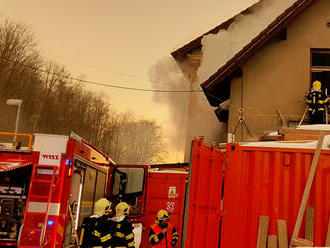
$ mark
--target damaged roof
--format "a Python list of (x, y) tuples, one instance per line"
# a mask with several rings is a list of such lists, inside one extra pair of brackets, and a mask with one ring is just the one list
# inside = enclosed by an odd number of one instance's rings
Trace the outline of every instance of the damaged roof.
[(195, 49), (201, 48), (202, 47), (201, 43), (202, 39), (205, 35), (212, 34), (217, 34), (220, 30), (225, 29), (227, 29), (235, 20), (235, 18), (243, 14), (244, 15), (251, 13), (251, 10), (259, 3), (255, 3), (255, 4), (244, 10), (238, 14), (234, 16), (228, 20), (217, 26), (205, 33), (180, 48), (172, 52), (171, 55), (176, 59), (178, 59), (185, 56), (187, 53), (191, 52)]
[[(238, 70), (243, 63), (277, 33), (281, 32), (288, 24), (292, 20), (309, 6), (317, 0), (298, 0), (288, 8), (272, 22), (258, 35), (239, 51), (236, 55), (226, 62), (226, 64), (220, 68), (204, 82), (201, 85), (209, 101), (212, 106), (218, 106), (222, 101), (215, 98), (216, 94), (215, 91), (216, 86), (219, 90), (219, 84), (224, 81), (236, 71)], [(232, 18), (221, 24), (199, 37), (173, 52), (171, 54), (176, 60), (180, 60), (185, 57), (187, 53), (191, 52), (196, 49), (201, 49), (201, 42), (204, 36), (210, 34), (215, 34), (223, 29), (225, 30), (234, 22), (235, 18), (242, 14), (246, 15), (252, 12), (253, 8), (259, 3), (256, 3)]]

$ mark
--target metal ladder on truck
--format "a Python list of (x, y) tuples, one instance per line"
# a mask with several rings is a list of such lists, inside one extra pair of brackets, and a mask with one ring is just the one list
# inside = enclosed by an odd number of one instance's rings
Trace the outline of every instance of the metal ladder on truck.
[[(49, 240), (54, 242), (54, 238), (46, 237), (47, 230), (48, 226), (48, 219), (49, 215), (51, 215), (50, 211), (51, 207), (51, 202), (57, 178), (56, 175), (58, 170), (58, 166), (38, 165), (38, 164), (33, 166), (33, 169), (30, 184), (29, 192), (24, 217), (23, 224), (20, 231), (18, 239), (18, 247), (31, 246), (39, 245), (40, 247), (44, 247), (49, 244)], [(29, 239), (25, 238), (29, 236)]]

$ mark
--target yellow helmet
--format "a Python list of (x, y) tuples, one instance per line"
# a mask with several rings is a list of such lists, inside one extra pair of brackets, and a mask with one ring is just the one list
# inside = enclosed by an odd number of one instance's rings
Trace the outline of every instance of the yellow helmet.
[(97, 215), (101, 215), (111, 213), (112, 209), (111, 210), (112, 203), (105, 198), (102, 198), (97, 201), (96, 202), (94, 206), (94, 214)]
[(168, 221), (169, 219), (169, 214), (170, 216), (169, 212), (163, 209), (162, 209), (160, 210), (159, 210), (157, 214), (156, 221), (159, 225), (160, 223), (160, 221)]
[(116, 207), (116, 216), (123, 216), (123, 215), (127, 216), (129, 214), (130, 206), (125, 202), (121, 202), (117, 204)]
[(321, 88), (321, 82), (319, 81), (314, 81), (313, 84), (312, 89), (315, 90), (320, 90)]

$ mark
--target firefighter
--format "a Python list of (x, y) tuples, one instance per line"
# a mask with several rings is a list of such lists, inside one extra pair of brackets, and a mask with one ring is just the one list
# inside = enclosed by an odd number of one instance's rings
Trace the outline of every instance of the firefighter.
[(113, 222), (113, 236), (111, 242), (111, 248), (134, 248), (134, 236), (132, 223), (128, 220), (126, 216), (129, 214), (130, 206), (125, 202), (121, 202), (116, 205), (116, 216), (111, 219)]
[(96, 202), (94, 206), (94, 215), (90, 216), (83, 219), (82, 227), (79, 244), (81, 248), (102, 247), (104, 242), (109, 240), (107, 235), (101, 236), (101, 233), (104, 234), (103, 229), (106, 224), (111, 216), (112, 212), (112, 203), (105, 198), (102, 198)]
[(154, 248), (166, 248), (175, 247), (178, 241), (179, 235), (174, 227), (170, 222), (169, 224), (169, 212), (163, 209), (162, 209), (158, 211), (156, 219), (156, 223), (151, 226), (149, 234), (149, 239)]
[(312, 87), (312, 89), (306, 98), (306, 102), (308, 106), (308, 112), (311, 125), (312, 124), (320, 124), (324, 123), (324, 114), (328, 114), (326, 113), (325, 112), (325, 105), (329, 104), (328, 103), (328, 100), (326, 95), (322, 92), (321, 87), (321, 82), (319, 81), (314, 81)]

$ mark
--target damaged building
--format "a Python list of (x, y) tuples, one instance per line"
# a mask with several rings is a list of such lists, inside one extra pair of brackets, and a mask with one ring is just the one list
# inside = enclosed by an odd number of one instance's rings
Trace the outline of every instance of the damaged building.
[[(330, 0), (262, 0), (230, 19), (171, 53), (184, 74), (189, 79), (192, 89), (202, 88), (204, 95), (190, 97), (202, 97), (209, 107), (200, 109), (198, 114), (192, 116), (188, 123), (199, 123), (199, 130), (188, 131), (187, 139), (215, 130), (222, 131), (225, 137), (235, 137), (235, 141), (240, 141), (257, 138), (268, 132), (277, 131), (285, 122), (289, 125), (296, 125), (301, 119), (306, 108), (305, 97), (308, 92), (313, 81), (318, 80), (322, 82), (322, 86), (325, 91), (330, 91)], [(205, 118), (213, 119), (213, 124), (203, 125)], [(190, 103), (190, 111), (194, 113), (194, 106)], [(227, 124), (223, 130), (223, 123)]]

